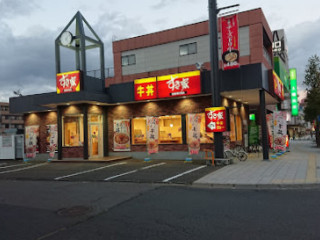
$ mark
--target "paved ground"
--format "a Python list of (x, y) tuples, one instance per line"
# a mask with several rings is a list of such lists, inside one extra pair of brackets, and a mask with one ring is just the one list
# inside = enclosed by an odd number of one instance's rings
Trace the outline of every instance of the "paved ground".
[(251, 158), (244, 162), (237, 162), (212, 173), (194, 182), (197, 185), (224, 186), (234, 187), (241, 186), (246, 186), (250, 187), (255, 186), (259, 186), (278, 187), (276, 186), (298, 187), (302, 186), (307, 187), (320, 183), (320, 149), (315, 147), (315, 143), (310, 140), (301, 141), (297, 140), (295, 141), (291, 141), (290, 152), (269, 161), (263, 161), (261, 153), (254, 158)]
[(27, 163), (20, 161), (10, 161), (2, 162), (2, 167), (0, 164), (0, 180), (30, 180), (61, 181), (70, 181), (74, 182), (85, 181), (90, 182), (94, 181), (113, 182), (157, 183), (191, 184), (196, 180), (220, 168), (216, 167), (206, 166), (205, 161), (188, 163), (181, 161), (156, 161), (146, 162), (139, 160), (128, 159), (123, 161), (94, 163), (90, 162), (82, 163), (52, 163), (35, 161)]
[(229, 187), (309, 187), (320, 183), (320, 149), (315, 147), (315, 143), (310, 140), (291, 141), (290, 152), (269, 161), (263, 161), (262, 157), (262, 153), (251, 154), (246, 162), (238, 162), (224, 167), (216, 166), (206, 166), (205, 161), (188, 163), (181, 161), (157, 161), (145, 162), (142, 160), (137, 160), (129, 159), (115, 162), (59, 163), (54, 163), (34, 161), (29, 163), (24, 163), (21, 161), (0, 161), (0, 180), (35, 180), (58, 181), (92, 181), (115, 182), (154, 183), (161, 183), (192, 184), (200, 186)]

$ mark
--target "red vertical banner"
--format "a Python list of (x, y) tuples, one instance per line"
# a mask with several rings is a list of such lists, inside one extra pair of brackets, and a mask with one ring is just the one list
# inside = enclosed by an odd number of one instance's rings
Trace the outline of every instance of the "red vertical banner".
[(239, 42), (238, 19), (238, 15), (236, 14), (234, 15), (222, 17), (220, 20), (221, 22), (221, 32), (222, 50), (223, 70), (238, 68), (240, 67), (239, 60)]
[(226, 131), (227, 128), (226, 123), (226, 111), (225, 107), (213, 107), (211, 108), (207, 108), (205, 109), (206, 123), (206, 132), (222, 132)]

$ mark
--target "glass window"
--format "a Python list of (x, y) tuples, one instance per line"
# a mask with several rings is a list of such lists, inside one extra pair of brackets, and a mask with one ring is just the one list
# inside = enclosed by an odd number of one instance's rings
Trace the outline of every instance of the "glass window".
[[(206, 133), (205, 120), (205, 113), (201, 113), (200, 134), (200, 143), (213, 143), (214, 141), (214, 134), (211, 132)], [(188, 129), (187, 132), (187, 142), (189, 138), (188, 137)], [(187, 125), (185, 126), (189, 126), (189, 125), (187, 121)], [(187, 120), (188, 121), (188, 117)]]
[(237, 141), (242, 141), (242, 123), (241, 118), (238, 114), (236, 117), (236, 121), (237, 137)]
[(180, 56), (183, 56), (192, 54), (196, 54), (197, 52), (197, 44), (195, 43), (192, 43), (188, 44), (180, 45)]
[(128, 57), (124, 56), (123, 58), (122, 56), (122, 66), (126, 66), (129, 64), (129, 60)]
[(213, 143), (214, 141), (214, 134), (211, 132), (206, 133), (208, 132), (206, 132), (205, 121), (205, 113), (203, 113), (201, 117), (201, 121), (200, 134), (200, 143)]
[(136, 64), (136, 58), (134, 54), (130, 55), (122, 56), (122, 66), (132, 65)]
[(183, 45), (181, 46), (180, 47), (180, 56), (188, 55), (188, 45)]
[(82, 146), (83, 144), (83, 116), (81, 115), (76, 115), (72, 116), (64, 116), (63, 119), (63, 146)]
[(230, 114), (230, 141), (232, 141), (232, 142), (236, 141), (236, 135), (235, 126), (235, 122), (234, 117), (236, 117), (232, 114)]
[(163, 116), (159, 117), (159, 143), (162, 144), (182, 144), (182, 131), (181, 116), (179, 115), (173, 115), (171, 116)]
[(146, 145), (146, 118), (135, 118), (133, 119), (132, 120), (132, 143), (133, 145), (142, 144)]
[(238, 115), (236, 115), (230, 114), (230, 141), (242, 141), (242, 124), (241, 117)]

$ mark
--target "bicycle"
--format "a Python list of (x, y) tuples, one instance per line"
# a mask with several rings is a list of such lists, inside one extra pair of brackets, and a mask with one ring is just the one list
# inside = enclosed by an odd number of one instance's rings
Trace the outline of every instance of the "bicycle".
[(246, 161), (248, 157), (248, 154), (243, 150), (239, 150), (235, 148), (236, 149), (229, 149), (224, 151), (224, 157), (228, 159), (231, 159), (232, 161), (236, 158), (240, 161)]

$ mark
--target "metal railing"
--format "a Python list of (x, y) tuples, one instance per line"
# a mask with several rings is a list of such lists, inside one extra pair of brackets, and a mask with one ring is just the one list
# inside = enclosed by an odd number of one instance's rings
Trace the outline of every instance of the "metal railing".
[[(101, 76), (101, 69), (96, 69), (98, 70), (91, 70), (86, 72), (87, 76), (95, 77), (96, 78), (100, 78)], [(112, 77), (114, 77), (114, 68), (112, 67), (108, 67), (110, 68), (105, 68), (105, 78)]]

